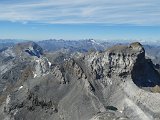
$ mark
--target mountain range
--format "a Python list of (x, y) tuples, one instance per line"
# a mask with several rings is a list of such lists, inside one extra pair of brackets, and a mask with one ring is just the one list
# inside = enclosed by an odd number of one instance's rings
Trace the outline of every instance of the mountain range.
[(158, 49), (158, 47), (152, 47), (140, 44), (139, 42), (120, 44), (111, 44), (107, 42), (103, 43), (98, 43), (91, 39), (90, 40), (80, 41), (63, 41), (65, 40), (55, 41), (52, 40), (36, 42), (22, 42), (13, 44), (0, 50), (0, 119), (3, 120), (68, 120), (160, 120), (160, 70), (158, 62), (159, 59), (150, 58), (149, 52), (153, 55), (154, 49)]

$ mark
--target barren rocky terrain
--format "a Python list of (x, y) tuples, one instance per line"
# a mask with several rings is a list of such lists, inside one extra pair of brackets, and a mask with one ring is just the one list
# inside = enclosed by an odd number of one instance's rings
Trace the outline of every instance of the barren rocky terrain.
[(24, 43), (20, 43), (10, 47), (0, 50), (0, 120), (160, 120), (160, 76), (159, 69), (146, 54), (143, 45), (137, 42), (126, 45), (117, 45), (109, 47), (105, 50), (100, 48), (101, 45), (97, 45), (99, 49), (88, 52), (80, 52), (79, 50), (75, 52), (65, 49), (58, 51), (47, 52), (35, 42), (26, 42)]

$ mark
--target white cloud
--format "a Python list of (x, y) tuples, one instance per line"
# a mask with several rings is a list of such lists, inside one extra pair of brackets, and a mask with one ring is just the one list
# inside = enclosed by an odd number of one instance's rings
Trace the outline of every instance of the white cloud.
[(119, 0), (121, 1), (113, 0), (59, 0), (39, 0), (38, 2), (35, 0), (27, 0), (29, 1), (22, 0), (22, 2), (18, 2), (18, 0), (13, 0), (13, 2), (0, 2), (0, 20), (15, 21), (21, 22), (25, 24), (30, 21), (34, 22), (47, 23), (95, 23), (118, 24), (125, 24), (146, 25), (160, 25), (160, 6), (159, 8), (160, 1), (158, 0)]

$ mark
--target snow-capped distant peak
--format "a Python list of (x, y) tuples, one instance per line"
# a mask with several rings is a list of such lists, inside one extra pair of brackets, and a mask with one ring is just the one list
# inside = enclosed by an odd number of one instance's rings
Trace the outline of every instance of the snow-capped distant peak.
[(89, 40), (94, 43), (95, 43), (97, 42), (93, 39)]

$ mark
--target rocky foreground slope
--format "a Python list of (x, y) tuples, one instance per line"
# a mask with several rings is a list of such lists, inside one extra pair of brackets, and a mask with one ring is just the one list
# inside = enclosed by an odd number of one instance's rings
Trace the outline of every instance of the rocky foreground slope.
[[(160, 95), (159, 93), (160, 77), (159, 73), (155, 70), (151, 60), (145, 58), (145, 51), (143, 47), (140, 43), (133, 43), (127, 46), (114, 46), (103, 52), (95, 52), (84, 54), (75, 54), (68, 58), (58, 57), (59, 53), (50, 54), (46, 53), (36, 44), (32, 42), (18, 44), (11, 48), (5, 49), (0, 52), (0, 120), (160, 120)], [(53, 61), (58, 58), (58, 61)]]

